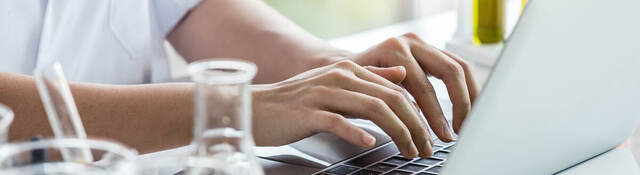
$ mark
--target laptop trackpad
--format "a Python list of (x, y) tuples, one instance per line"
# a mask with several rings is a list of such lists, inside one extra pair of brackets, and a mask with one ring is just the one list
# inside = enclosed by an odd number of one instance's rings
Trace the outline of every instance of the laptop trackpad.
[[(321, 133), (316, 135), (291, 144), (290, 146), (308, 155), (331, 164), (334, 164), (340, 161), (354, 156), (369, 149), (363, 148), (349, 143), (334, 135), (329, 133)], [(376, 138), (376, 146), (377, 146), (390, 141), (390, 137), (385, 134), (382, 130), (369, 121), (361, 120), (353, 120), (352, 123), (357, 126), (368, 132)]]

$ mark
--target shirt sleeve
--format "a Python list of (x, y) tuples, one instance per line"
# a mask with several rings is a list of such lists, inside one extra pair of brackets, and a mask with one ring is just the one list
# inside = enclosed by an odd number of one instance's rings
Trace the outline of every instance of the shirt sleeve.
[(203, 0), (152, 0), (153, 6), (155, 12), (155, 16), (158, 23), (161, 34), (166, 37), (166, 36), (175, 26), (188, 12)]

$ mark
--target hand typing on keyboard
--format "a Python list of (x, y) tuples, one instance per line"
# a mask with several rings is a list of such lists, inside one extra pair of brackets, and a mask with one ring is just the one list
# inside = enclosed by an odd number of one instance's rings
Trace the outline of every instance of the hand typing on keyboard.
[[(254, 134), (257, 145), (281, 145), (291, 143), (320, 132), (330, 132), (351, 143), (364, 147), (371, 147), (376, 140), (368, 133), (346, 121), (344, 117), (353, 117), (371, 120), (389, 135), (405, 158), (428, 157), (433, 154), (433, 142), (430, 135), (429, 126), (440, 139), (446, 142), (453, 141), (452, 131), (443, 113), (427, 75), (442, 79), (447, 86), (453, 105), (453, 129), (457, 131), (470, 108), (471, 102), (478, 92), (468, 64), (458, 57), (426, 44), (413, 34), (407, 34), (383, 42), (362, 53), (356, 54), (347, 54), (339, 60), (330, 65), (313, 69), (299, 74), (289, 79), (273, 84), (252, 86)], [(404, 93), (403, 87), (416, 98), (417, 105)], [(421, 118), (420, 111), (424, 112), (429, 125)]]

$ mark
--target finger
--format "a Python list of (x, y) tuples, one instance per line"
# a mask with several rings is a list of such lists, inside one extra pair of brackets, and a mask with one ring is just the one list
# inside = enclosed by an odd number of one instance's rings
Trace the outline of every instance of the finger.
[(410, 130), (414, 142), (419, 149), (420, 156), (427, 157), (432, 154), (431, 149), (432, 142), (429, 130), (427, 124), (421, 118), (418, 111), (413, 105), (406, 93), (405, 94), (401, 87), (382, 78), (382, 77), (364, 69), (356, 68), (354, 73), (357, 77), (363, 79), (348, 82), (343, 84), (346, 89), (370, 95), (384, 100), (400, 118)]
[(404, 84), (408, 91), (412, 94), (426, 118), (429, 125), (437, 136), (443, 141), (448, 142), (453, 140), (453, 135), (452, 135), (448, 121), (446, 119), (442, 110), (433, 86), (426, 76), (423, 70), (417, 65), (419, 63), (414, 63), (413, 68), (408, 69), (408, 77)]
[[(406, 76), (406, 69), (402, 66), (396, 66), (388, 68), (384, 68), (369, 66), (365, 66), (364, 69), (360, 66), (353, 62), (349, 61), (344, 61), (336, 64), (339, 68), (345, 69), (350, 72), (351, 72), (359, 78), (368, 81), (381, 85), (402, 94), (405, 98), (407, 102), (411, 102), (410, 98), (404, 91), (402, 87), (396, 84), (401, 82)], [(415, 116), (419, 116), (419, 110), (416, 108), (412, 108), (414, 109)]]
[[(476, 81), (475, 82), (475, 77), (473, 73), (472, 67), (468, 62), (453, 54), (447, 51), (441, 50), (442, 52), (451, 58), (452, 58), (459, 64), (460, 64), (464, 71), (464, 74), (467, 87), (469, 95), (470, 103), (473, 104), (479, 92), (479, 88)], [(466, 118), (467, 115), (466, 115), (458, 120), (454, 120), (454, 130), (457, 134), (461, 128), (463, 123)]]
[(467, 85), (471, 102), (473, 104), (478, 95), (480, 90), (474, 75), (473, 66), (472, 68), (471, 64), (459, 57), (447, 51), (443, 50), (441, 51), (451, 58), (452, 58), (461, 65), (464, 70)]
[(314, 116), (314, 118), (318, 118), (320, 120), (318, 128), (320, 131), (329, 132), (334, 134), (350, 143), (363, 147), (367, 148), (372, 147), (375, 143), (375, 137), (374, 137), (360, 128), (357, 127), (348, 122), (342, 115), (330, 112), (324, 111), (318, 111)]
[(333, 112), (345, 114), (353, 116), (360, 116), (373, 122), (388, 134), (396, 144), (404, 156), (408, 158), (413, 158), (418, 154), (418, 150), (412, 140), (412, 136), (407, 127), (395, 114), (383, 100), (361, 93), (342, 89), (324, 88), (316, 87), (318, 94), (322, 94), (314, 99), (313, 102), (322, 107), (321, 109)]
[(382, 77), (396, 84), (402, 82), (406, 76), (406, 71), (404, 67), (402, 66), (397, 66), (385, 68), (379, 67), (369, 66), (365, 66), (364, 68), (369, 71)]
[[(410, 98), (405, 92), (402, 87), (396, 84), (402, 82), (406, 76), (406, 69), (402, 66), (396, 66), (388, 68), (384, 68), (369, 66), (363, 66), (367, 70), (362, 70), (359, 66), (352, 69), (352, 70), (356, 76), (364, 80), (372, 82), (386, 87), (396, 91), (403, 94), (406, 99), (406, 101), (411, 102)], [(419, 112), (418, 108), (413, 108), (416, 116), (418, 116)]]
[(402, 60), (393, 64), (403, 65), (406, 69), (407, 76), (406, 77), (402, 84), (406, 88), (408, 92), (412, 94), (426, 118), (429, 125), (436, 135), (443, 141), (448, 142), (454, 140), (448, 123), (443, 113), (432, 85), (427, 78), (425, 73), (411, 53), (410, 47), (405, 42), (406, 39), (400, 38), (392, 39), (388, 40), (389, 43), (398, 42), (398, 44), (392, 44), (394, 45), (403, 47), (396, 47), (397, 51), (401, 53), (397, 54), (402, 58), (397, 60)]
[(420, 117), (417, 110), (414, 109), (409, 99), (403, 91), (401, 87), (361, 67), (354, 64), (356, 66), (347, 67), (347, 69), (351, 70), (355, 77), (351, 76), (338, 74), (333, 81), (341, 83), (336, 85), (344, 89), (361, 93), (381, 99), (406, 126), (409, 130), (412, 138), (418, 149), (421, 156), (427, 157), (431, 155), (431, 138), (426, 124)]
[[(415, 102), (413, 101), (411, 102), (414, 109), (416, 110), (418, 114), (421, 114), (421, 112), (419, 108), (420, 108), (418, 104)], [(433, 146), (435, 142), (434, 142), (432, 138), (431, 140), (432, 135), (431, 137), (431, 132), (428, 132), (429, 136), (429, 139), (428, 140), (432, 148), (433, 148)], [(420, 120), (424, 123), (426, 121), (422, 120)], [(428, 128), (429, 126), (425, 124)]]
[(464, 71), (459, 63), (436, 48), (424, 43), (416, 37), (410, 37), (409, 41), (411, 49), (411, 53), (416, 57), (419, 64), (424, 70), (427, 70), (432, 75), (443, 80), (447, 88), (448, 93), (453, 105), (453, 128), (455, 132), (459, 131), (462, 122), (471, 108), (471, 103), (465, 77)]

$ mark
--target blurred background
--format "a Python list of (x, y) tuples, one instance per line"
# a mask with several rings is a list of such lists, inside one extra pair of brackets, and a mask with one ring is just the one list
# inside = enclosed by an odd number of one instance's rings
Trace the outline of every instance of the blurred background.
[(308, 31), (315, 35), (324, 39), (330, 39), (371, 29), (427, 15), (430, 15), (449, 10), (454, 10), (456, 1), (450, 0), (351, 0), (347, 1), (341, 0), (307, 0), (303, 1), (281, 0), (264, 0), (270, 5), (278, 11)]
[[(456, 9), (456, 1), (452, 0), (347, 0), (307, 0), (303, 1), (291, 0), (264, 0), (265, 2), (301, 27), (320, 38), (328, 40), (400, 22)], [(186, 76), (186, 64), (182, 58), (178, 55), (168, 43), (165, 43), (170, 60), (173, 79)]]

